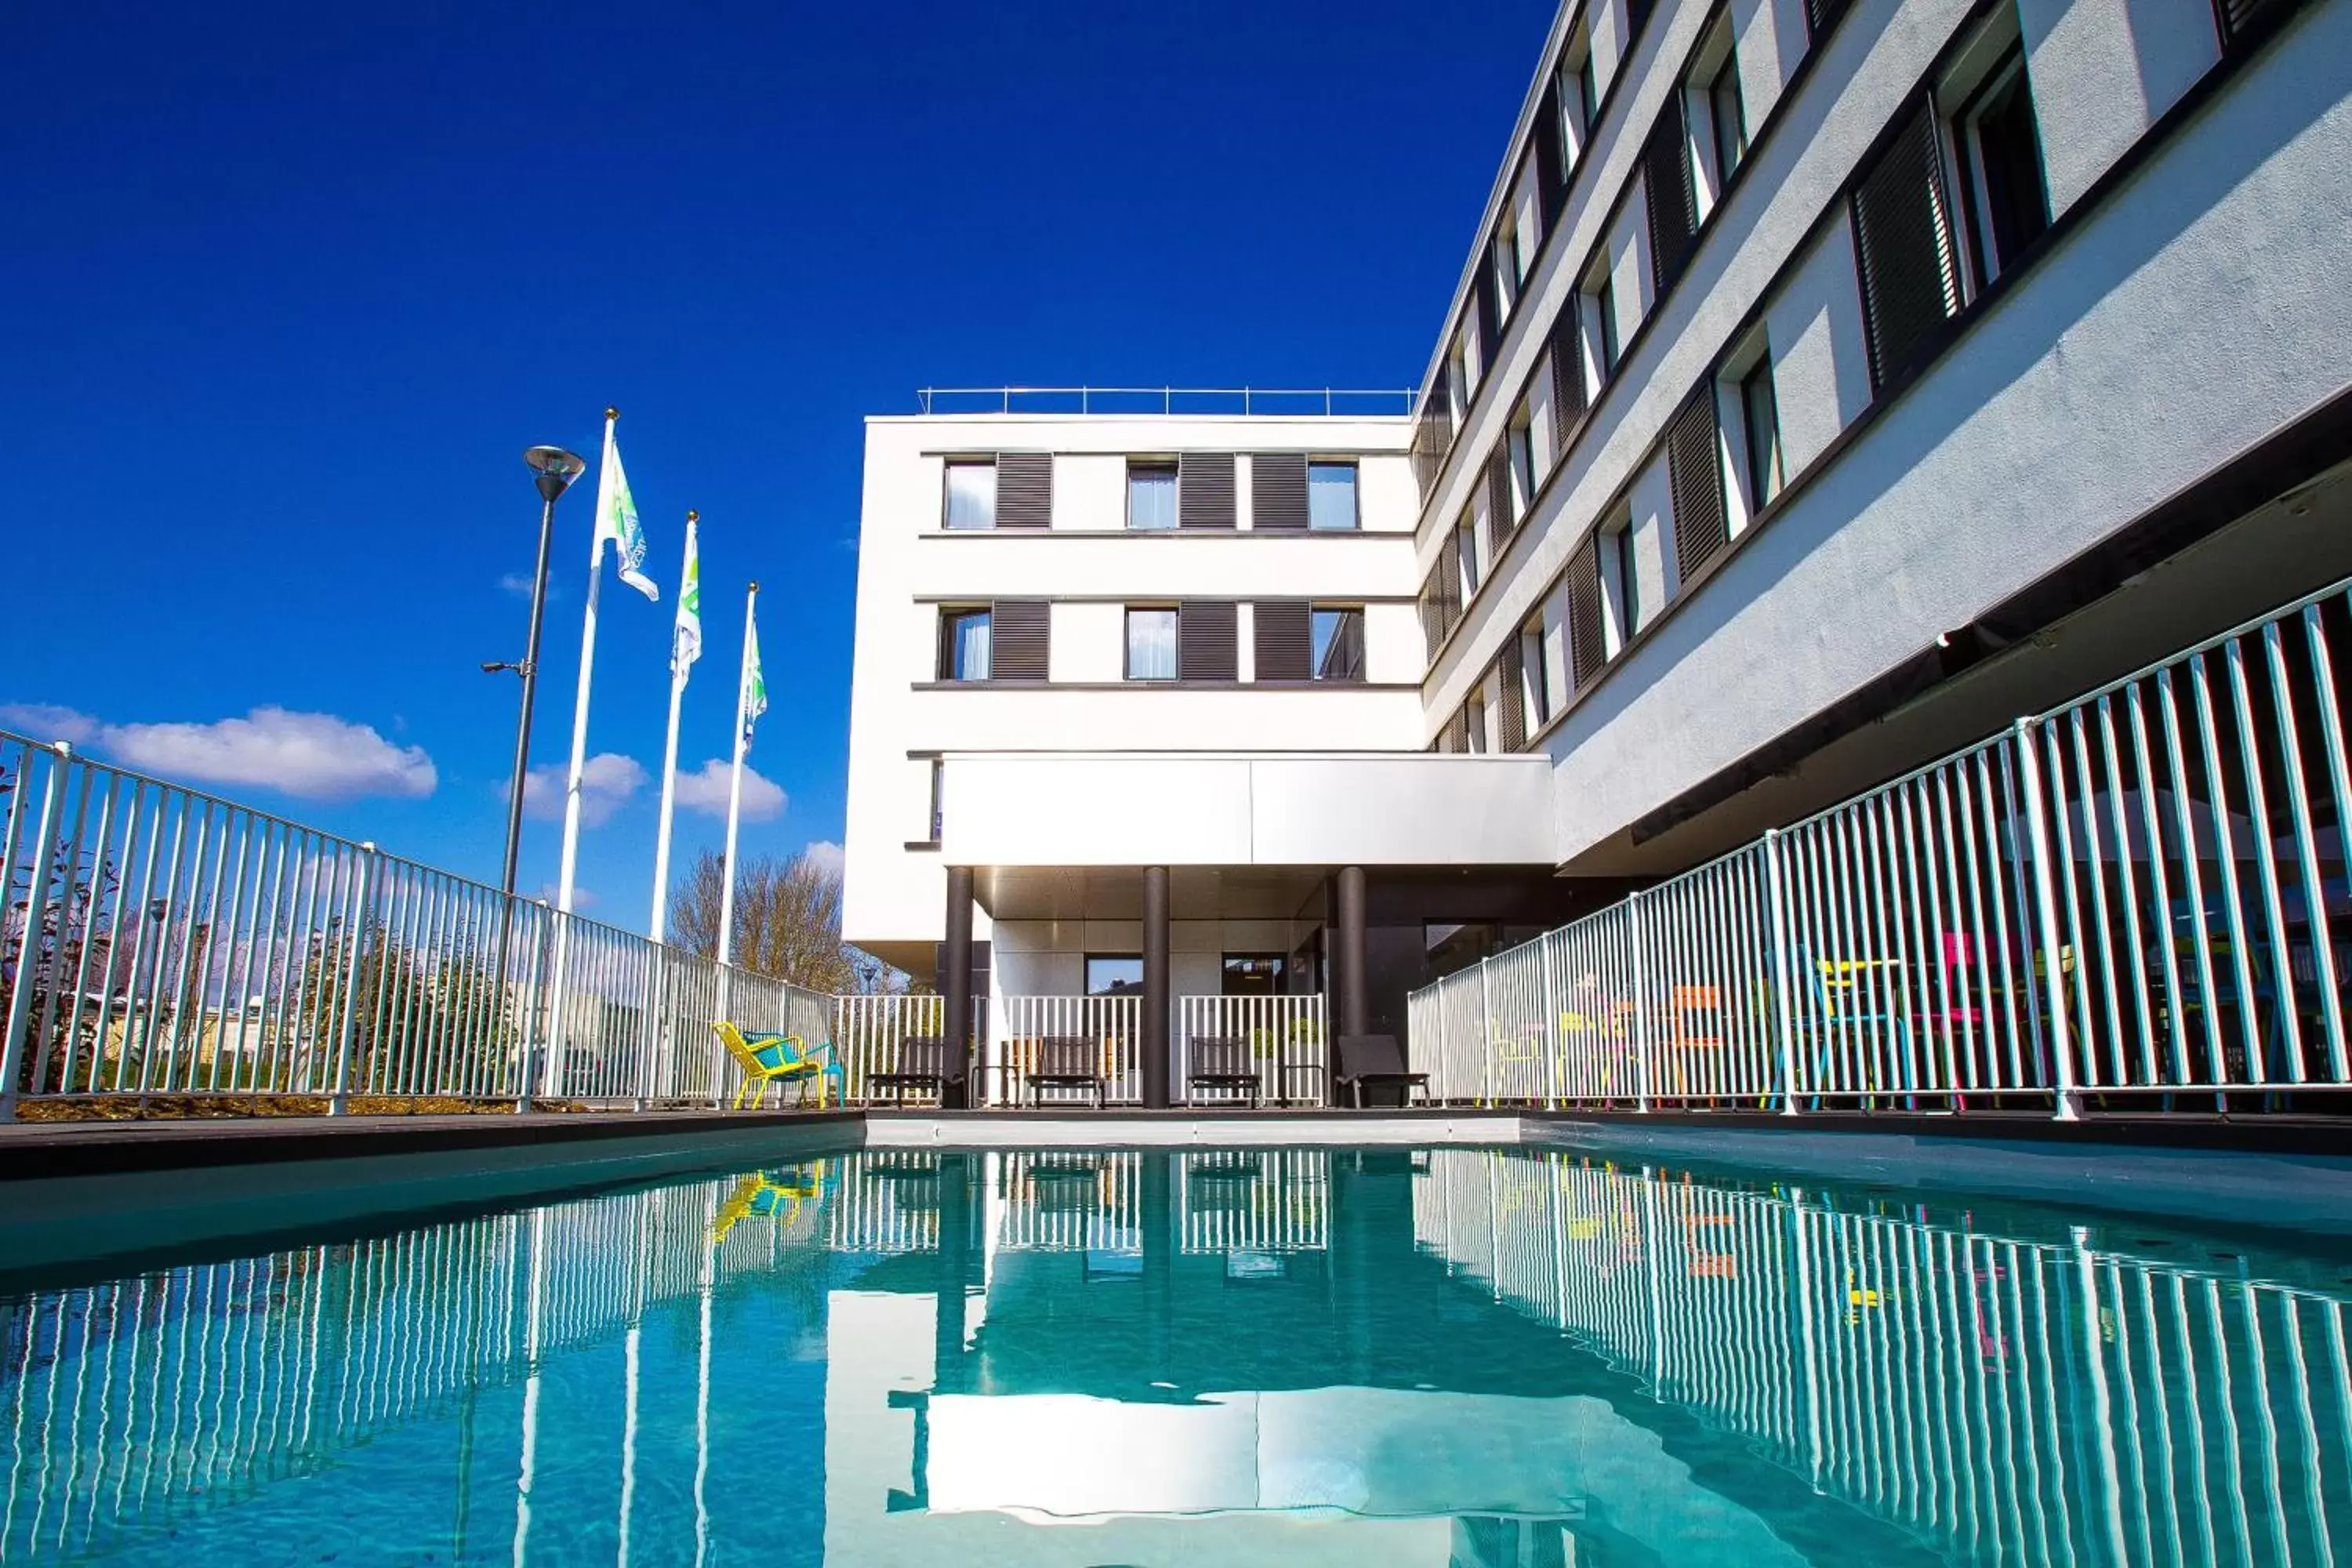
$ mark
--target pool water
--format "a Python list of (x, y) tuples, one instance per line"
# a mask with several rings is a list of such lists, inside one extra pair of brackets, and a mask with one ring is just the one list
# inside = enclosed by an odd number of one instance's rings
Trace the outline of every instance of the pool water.
[(0, 1560), (269, 1563), (1399, 1564), (1529, 1568), (1631, 1564), (2325, 1563), (2352, 1559), (2352, 1268), (2343, 1257), (2030, 1205), (1926, 1203), (1739, 1175), (1625, 1167), (1574, 1151), (1449, 1149), (852, 1152), (35, 1289), (0, 1288)]

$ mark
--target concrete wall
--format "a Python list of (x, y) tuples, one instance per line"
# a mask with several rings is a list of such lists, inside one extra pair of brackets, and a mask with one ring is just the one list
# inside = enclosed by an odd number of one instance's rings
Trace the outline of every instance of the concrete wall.
[(950, 754), (941, 858), (949, 864), (1006, 867), (1549, 865), (1550, 767), (1541, 756), (1365, 756), (1018, 754)]

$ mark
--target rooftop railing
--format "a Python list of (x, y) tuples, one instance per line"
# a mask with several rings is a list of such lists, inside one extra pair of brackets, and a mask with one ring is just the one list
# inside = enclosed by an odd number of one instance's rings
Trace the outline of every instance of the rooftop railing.
[(922, 387), (917, 393), (923, 416), (1003, 414), (1150, 415), (1213, 416), (1409, 416), (1418, 395), (1417, 389), (1195, 387), (1001, 386), (997, 387)]

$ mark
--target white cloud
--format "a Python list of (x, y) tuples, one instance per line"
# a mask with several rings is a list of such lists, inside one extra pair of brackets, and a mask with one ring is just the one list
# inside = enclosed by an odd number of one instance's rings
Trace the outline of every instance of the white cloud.
[(534, 584), (531, 576), (518, 573), (507, 573), (499, 577), (498, 585), (503, 592), (527, 600), (532, 594)]
[(837, 877), (842, 873), (844, 861), (844, 847), (838, 842), (819, 840), (809, 843), (803, 851), (811, 860)]
[[(599, 826), (611, 818), (646, 782), (646, 770), (627, 755), (608, 752), (590, 756), (583, 763), (582, 780), (582, 820), (585, 826)], [(528, 816), (547, 820), (561, 820), (564, 814), (564, 794), (569, 770), (568, 763), (545, 764), (528, 770), (523, 808)]]
[(20, 705), (0, 710), (0, 722), (89, 748), (122, 764), (179, 782), (265, 787), (299, 799), (341, 800), (376, 795), (415, 798), (429, 795), (438, 784), (436, 767), (422, 747), (394, 745), (372, 727), (324, 713), (293, 711), (272, 706), (257, 707), (245, 716), (207, 722), (106, 723), (61, 707)]
[[(728, 811), (731, 763), (715, 758), (708, 760), (698, 772), (681, 772), (677, 778), (677, 802), (680, 806), (724, 819)], [(752, 822), (766, 822), (782, 815), (787, 806), (786, 792), (747, 764), (744, 770), (742, 784), (741, 819)]]
[(61, 705), (38, 703), (0, 704), (0, 725), (41, 742), (63, 741), (77, 745), (88, 744), (100, 728), (95, 720)]
[[(599, 900), (596, 895), (589, 889), (575, 884), (573, 891), (573, 910), (583, 911), (594, 908)], [(543, 885), (534, 896), (539, 900), (552, 906), (558, 901), (560, 889), (556, 883), (551, 882)]]

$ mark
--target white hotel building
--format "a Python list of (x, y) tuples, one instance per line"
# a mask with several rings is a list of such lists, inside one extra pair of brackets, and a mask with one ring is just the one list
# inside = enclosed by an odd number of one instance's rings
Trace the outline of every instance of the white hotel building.
[(868, 421), (852, 718), (845, 934), (946, 993), (949, 1016), (1001, 1033), (1093, 1016), (1024, 999), (1134, 995), (1138, 1058), (1113, 1092), (1182, 1098), (1181, 1039), (1237, 1015), (1189, 998), (1258, 993), (1328, 997), (1333, 1033), (1402, 1033), (1406, 991), (1496, 946), (1715, 854), (2352, 571), (2345, 470), (2352, 432), (2352, 0), (1570, 0), (1547, 40), (1417, 401), (1241, 408), (1239, 399), (1024, 399)]

